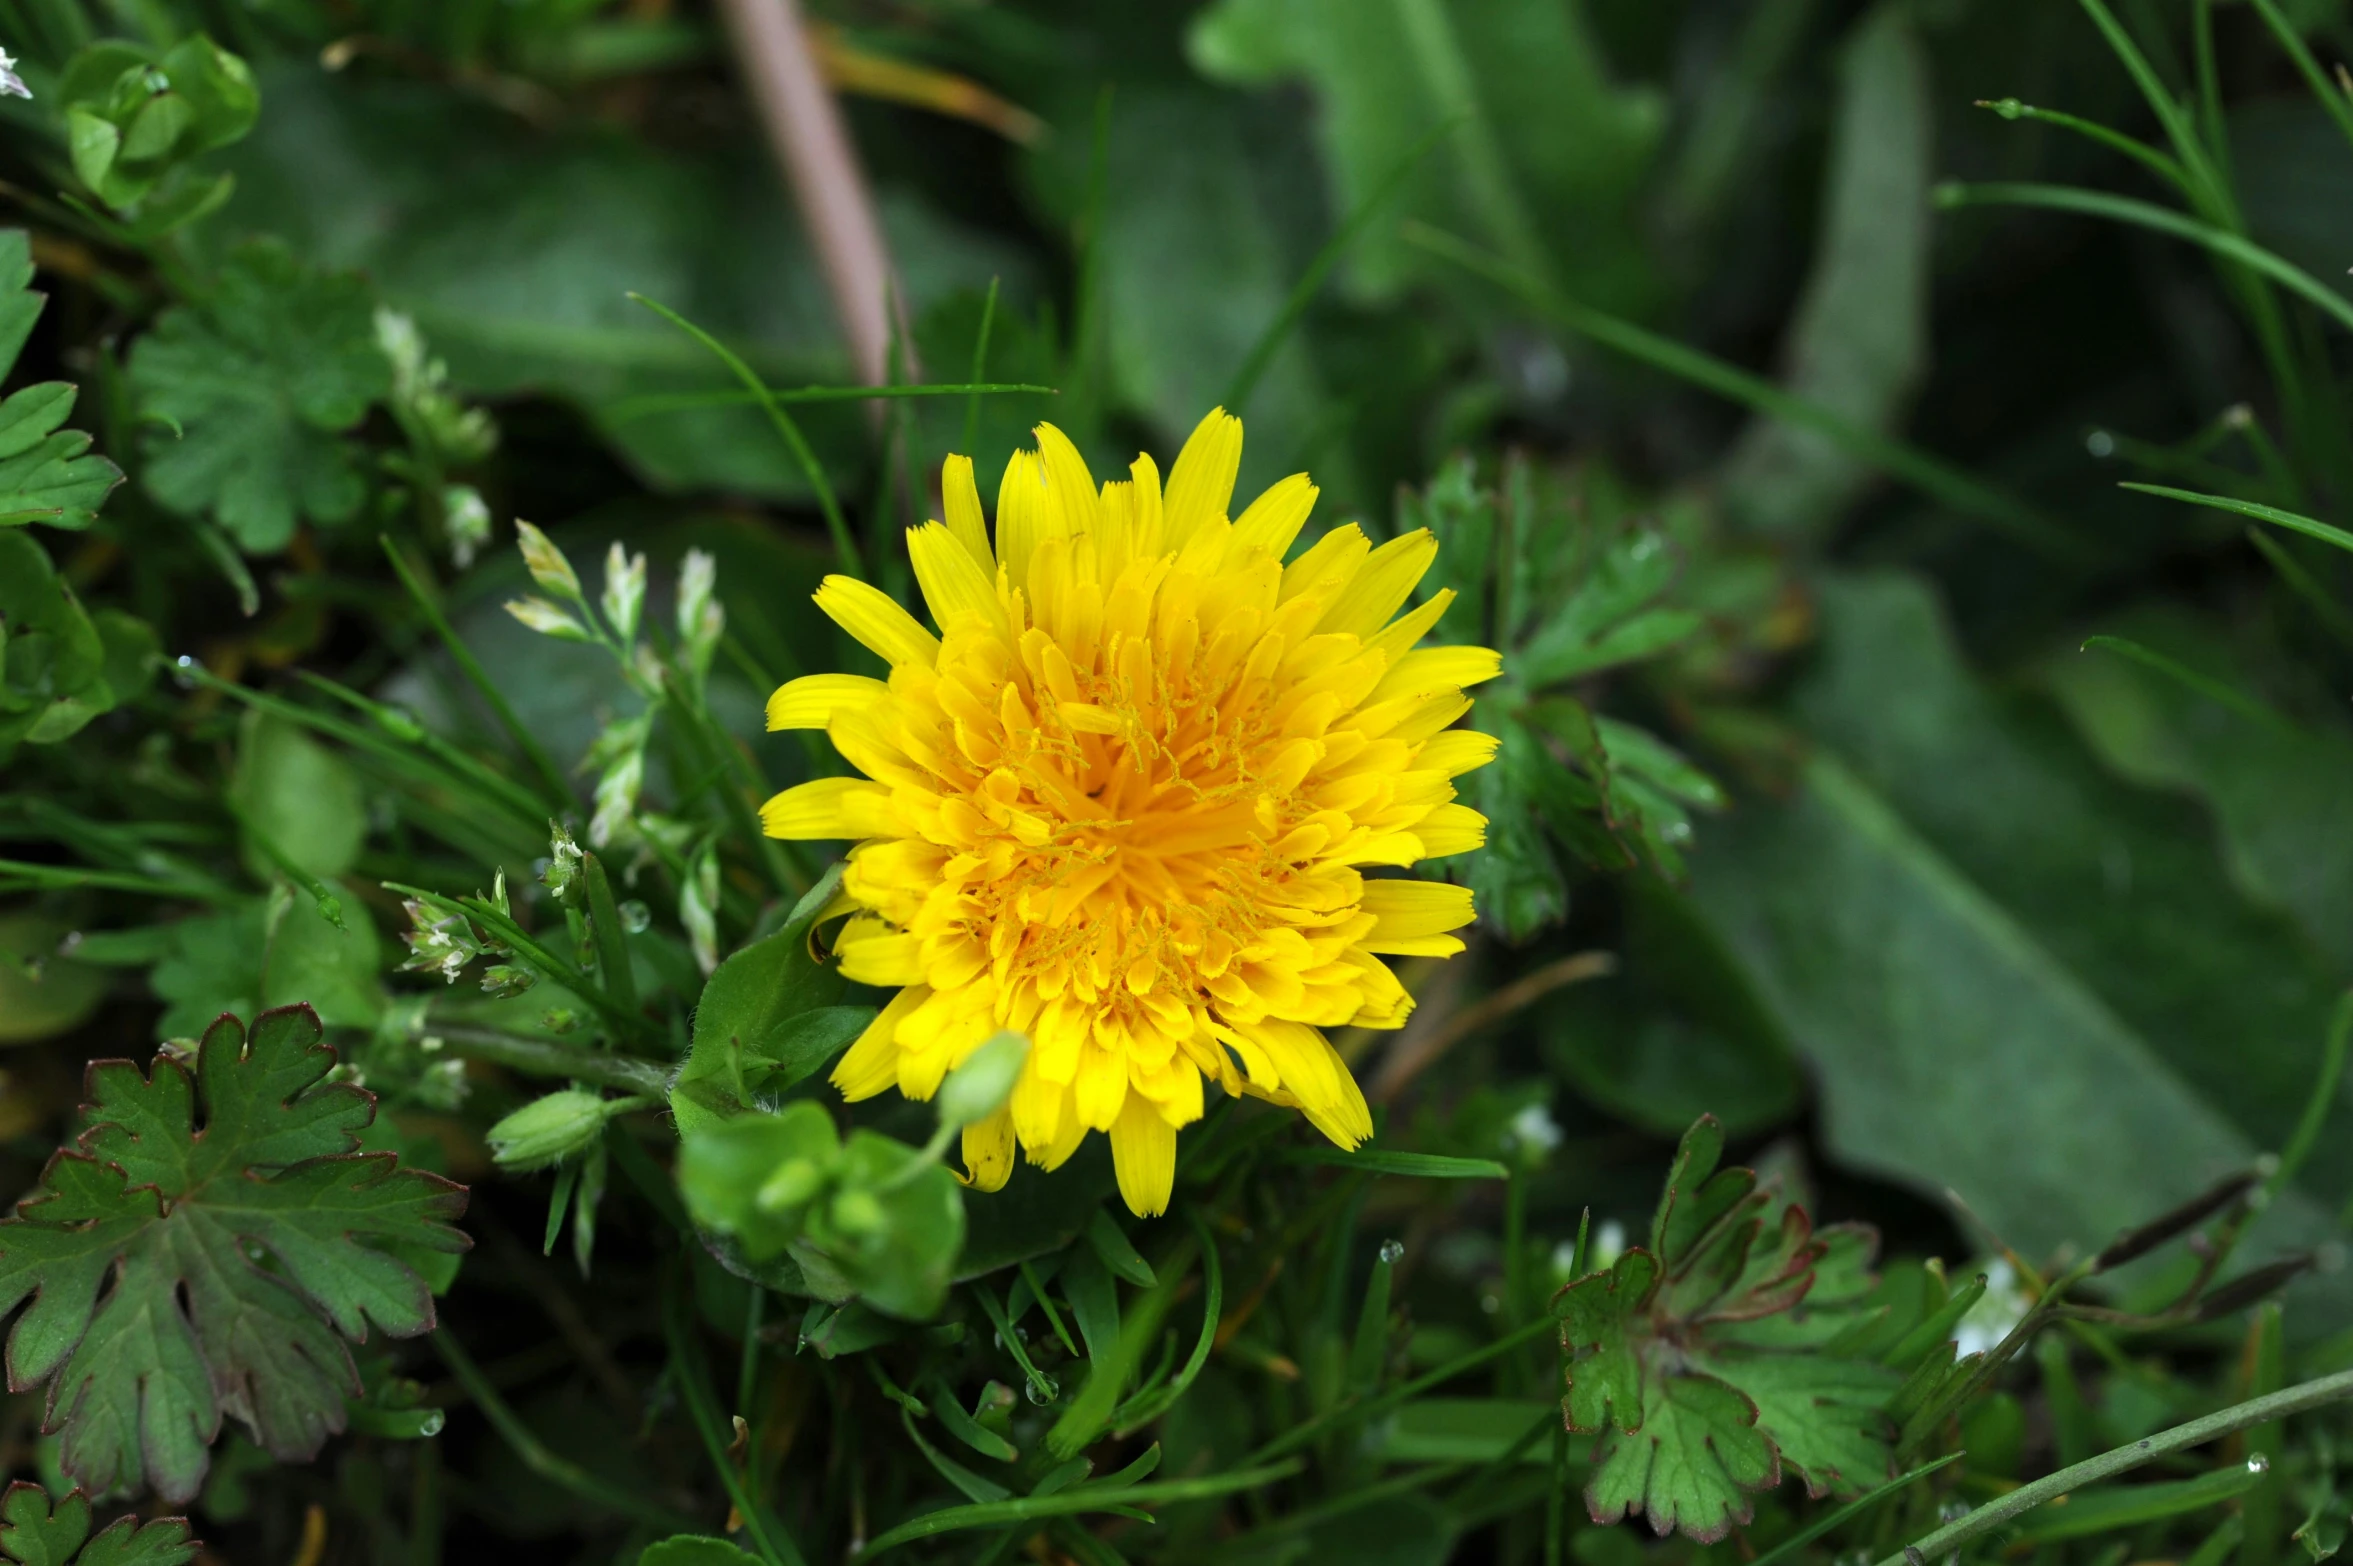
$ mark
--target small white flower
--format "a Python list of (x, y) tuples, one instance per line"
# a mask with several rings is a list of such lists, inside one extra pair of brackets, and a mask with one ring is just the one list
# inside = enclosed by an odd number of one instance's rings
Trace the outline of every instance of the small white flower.
[(1563, 1141), (1563, 1133), (1544, 1104), (1532, 1103), (1520, 1110), (1510, 1122), (1510, 1132), (1520, 1149), (1540, 1157), (1550, 1154)]
[(609, 548), (605, 568), (605, 584), (601, 603), (606, 619), (619, 641), (626, 647), (634, 643), (647, 587), (647, 557), (641, 552), (632, 558), (617, 540)]
[(442, 491), (442, 504), (448, 543), (453, 561), (461, 571), (470, 566), (482, 547), (491, 539), (492, 523), (489, 508), (478, 490), (468, 485), (448, 485)]
[(1955, 1340), (1959, 1357), (1985, 1352), (1997, 1346), (2024, 1317), (2031, 1305), (2012, 1265), (2005, 1259), (1995, 1259), (1984, 1268), (1987, 1290), (1956, 1326)]
[(0, 50), (0, 96), (15, 96), (31, 99), (33, 94), (14, 69), (17, 61), (4, 50)]

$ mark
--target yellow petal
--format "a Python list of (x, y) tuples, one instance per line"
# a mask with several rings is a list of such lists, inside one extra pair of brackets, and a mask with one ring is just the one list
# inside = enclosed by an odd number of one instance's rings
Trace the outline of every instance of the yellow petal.
[(1427, 529), (1418, 529), (1373, 550), (1359, 568), (1354, 580), (1334, 599), (1315, 629), (1321, 633), (1344, 633), (1369, 638), (1382, 629), (1402, 605), (1436, 558), (1438, 541)]
[(886, 683), (866, 676), (827, 673), (799, 677), (778, 688), (769, 698), (766, 709), (766, 725), (769, 731), (824, 729), (838, 711), (860, 710), (890, 696)]
[(1413, 650), (1401, 656), (1366, 699), (1365, 705), (1412, 694), (1462, 689), (1495, 678), (1503, 671), (1500, 655), (1492, 649), (1473, 646), (1443, 646)]
[(1167, 550), (1160, 475), (1157, 466), (1148, 454), (1140, 454), (1131, 465), (1133, 528), (1132, 557), (1144, 559), (1157, 558)]
[(1393, 663), (1417, 645), (1421, 639), (1438, 621), (1457, 596), (1453, 589), (1445, 588), (1435, 593), (1427, 600), (1366, 639), (1366, 648), (1382, 652)]
[(1170, 473), (1164, 500), (1164, 548), (1180, 549), (1197, 529), (1211, 520), (1224, 518), (1238, 472), (1242, 445), (1241, 420), (1214, 408), (1198, 425), (1182, 449)]
[(906, 531), (910, 556), (924, 599), (942, 633), (961, 622), (975, 620), (1003, 631), (1007, 623), (992, 579), (949, 528), (935, 522)]
[(878, 987), (914, 986), (924, 981), (919, 938), (895, 931), (881, 920), (865, 917), (851, 918), (835, 943), (840, 973), (849, 980)]
[(1142, 1094), (1129, 1094), (1110, 1133), (1120, 1193), (1132, 1212), (1145, 1218), (1165, 1213), (1173, 1187), (1176, 1159), (1176, 1131)]
[(1441, 882), (1392, 878), (1366, 880), (1360, 907), (1377, 918), (1376, 934), (1422, 935), (1446, 932), (1470, 923), (1474, 917), (1472, 889)]
[(1009, 460), (1000, 486), (996, 514), (996, 549), (1001, 566), (1014, 588), (1026, 588), (1032, 556), (1038, 546), (1050, 533), (1045, 466), (1037, 453), (1017, 449)]
[(1425, 857), (1440, 858), (1476, 849), (1486, 844), (1487, 818), (1460, 803), (1448, 803), (1437, 807), (1411, 830), (1422, 840)]
[(963, 545), (984, 574), (993, 578), (996, 563), (991, 550), (971, 458), (952, 454), (944, 461), (941, 478), (942, 495), (946, 529)]
[(967, 1124), (962, 1131), (961, 1148), (966, 1167), (964, 1184), (984, 1192), (999, 1191), (1008, 1181), (1014, 1161), (1015, 1141), (1010, 1110), (1001, 1107), (996, 1113), (982, 1120)]
[(1100, 514), (1097, 486), (1081, 454), (1067, 436), (1051, 423), (1041, 423), (1034, 428), (1045, 470), (1049, 507), (1060, 516), (1054, 531), (1059, 536), (1072, 539), (1093, 534)]
[(1289, 549), (1308, 518), (1320, 491), (1303, 472), (1284, 478), (1264, 491), (1235, 522), (1231, 548), (1269, 553), (1280, 559)]
[(1439, 771), (1452, 778), (1486, 765), (1494, 759), (1501, 743), (1497, 737), (1472, 729), (1450, 729), (1428, 740), (1422, 747), (1413, 764), (1415, 770)]
[(845, 576), (828, 575), (815, 596), (816, 604), (855, 638), (894, 666), (913, 664), (928, 668), (936, 664), (939, 641), (891, 597), (870, 585)]
[(819, 779), (779, 793), (761, 807), (762, 824), (765, 835), (788, 840), (853, 840), (895, 834), (896, 826), (888, 790), (864, 778), (836, 778)]
[(895, 995), (851, 1046), (830, 1076), (831, 1083), (850, 1101), (864, 1100), (897, 1085), (897, 1030), (901, 1021), (931, 996), (927, 987), (913, 986)]

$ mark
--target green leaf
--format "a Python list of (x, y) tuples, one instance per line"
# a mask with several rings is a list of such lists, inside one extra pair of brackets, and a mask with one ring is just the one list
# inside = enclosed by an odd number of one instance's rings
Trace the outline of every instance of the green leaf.
[[(1839, 90), (1814, 261), (1783, 348), (1787, 389), (1867, 430), (1896, 435), (1928, 361), (1930, 189), (1935, 170), (1929, 65), (1910, 10), (1899, 4), (1879, 4), (1858, 21), (1839, 54)], [(1837, 525), (1877, 472), (1819, 432), (1763, 419), (1753, 425), (1727, 462), (1722, 485), (1733, 510), (1749, 526), (1775, 535), (1820, 537)]]
[[(1892, 1425), (1886, 1409), (1901, 1380), (1891, 1369), (1836, 1351), (1864, 1303), (1870, 1236), (1854, 1229), (1816, 1232), (1803, 1209), (1761, 1186), (1750, 1169), (1719, 1167), (1723, 1128), (1703, 1116), (1682, 1139), (1651, 1227), (1650, 1242), (1562, 1290), (1551, 1306), (1567, 1361), (1563, 1415), (1570, 1431), (1597, 1434), (1586, 1500), (1594, 1520), (1607, 1523), (1640, 1511), (1660, 1535), (1676, 1530), (1707, 1543), (1754, 1516), (1750, 1494), (1795, 1472), (1815, 1495), (1863, 1488), (1890, 1473)], [(1796, 1318), (1818, 1285), (1824, 1296), (1813, 1319)]]
[(30, 911), (0, 912), (0, 1045), (25, 1044), (72, 1030), (88, 1018), (104, 1000), (108, 986), (104, 970), (59, 954), (59, 943), (69, 932), (68, 926)]
[[(2203, 803), (2221, 834), (2228, 873), (2247, 896), (2294, 917), (2306, 938), (2353, 972), (2353, 800), (2339, 784), (2353, 769), (2353, 737), (2336, 725), (2259, 721), (2240, 705), (2217, 700), (2145, 666), (2113, 656), (2058, 653), (2043, 666), (2043, 676), (2084, 740), (2111, 770), (2139, 785), (2189, 794)], [(2152, 603), (2101, 621), (2235, 691), (2258, 692), (2305, 683), (2274, 659), (2228, 638), (2221, 628), (2176, 609)]]
[(391, 1241), (449, 1253), (468, 1243), (450, 1223), (464, 1210), (464, 1188), (355, 1148), (375, 1106), (363, 1090), (322, 1080), (335, 1060), (309, 1007), (263, 1012), (250, 1033), (231, 1015), (212, 1024), (189, 1067), (160, 1055), (148, 1076), (121, 1060), (92, 1065), (79, 1138), (51, 1160), (37, 1189), (0, 1228), (0, 1309), (33, 1301), (11, 1330), (6, 1356), (13, 1385), (50, 1384), (47, 1421), (62, 1432), (60, 1463), (93, 1491), (148, 1486), (170, 1501), (196, 1495), (224, 1414), (232, 1414), (281, 1460), (305, 1460), (346, 1423), (346, 1398), (361, 1390), (346, 1344), (374, 1327), (396, 1337), (429, 1331), (435, 1319), (426, 1282), (377, 1246)]
[(366, 490), (360, 470), (340, 434), (359, 424), (370, 404), (390, 391), (390, 366), (376, 342), (373, 291), (355, 274), (320, 274), (303, 268), (278, 244), (256, 241), (230, 255), (208, 300), (167, 310), (131, 353), (130, 381), (142, 414), (179, 427), (151, 434), (143, 482), (160, 503), (185, 514), (209, 514), (252, 553), (273, 553), (289, 542), (298, 519), (331, 524), (350, 518)]
[(1749, 986), (1715, 930), (1693, 911), (1686, 896), (1649, 877), (1628, 877), (1621, 887), (1624, 925), (1617, 972), (1552, 992), (1531, 1009), (1546, 1061), (1585, 1098), (1656, 1135), (1672, 1135), (1703, 1113), (1714, 1113), (1733, 1135), (1747, 1135), (1784, 1121), (1799, 1109), (1806, 1091), (1794, 1048)]
[[(112, 661), (106, 636), (50, 562), (40, 544), (26, 532), (0, 531), (0, 760), (20, 741), (44, 745), (64, 740), (115, 705), (118, 698), (107, 678), (110, 662), (135, 663), (136, 621), (109, 620), (120, 639)], [(143, 684), (147, 673), (142, 667), (136, 676)]]
[(952, 1175), (916, 1150), (870, 1131), (857, 1130), (844, 1142), (823, 1105), (803, 1099), (774, 1114), (752, 1112), (702, 1123), (684, 1134), (678, 1169), (681, 1192), (696, 1223), (733, 1242), (754, 1266), (783, 1256), (800, 1268), (813, 1292), (835, 1300), (853, 1291), (877, 1311), (907, 1319), (924, 1319), (938, 1312), (964, 1239), (965, 1217), (961, 1190)]
[[(1953, 1187), (2006, 1242), (2030, 1253), (2100, 1242), (2285, 1142), (2303, 1109), (2340, 977), (2281, 916), (2247, 903), (2193, 807), (2108, 778), (2044, 704), (1980, 688), (1962, 666), (1928, 592), (1909, 580), (1883, 575), (1824, 584), (1824, 647), (1798, 702), (1819, 747), (1788, 804), (1750, 801), (1714, 829), (1694, 871), (1692, 906), (1717, 932), (1760, 1003), (1819, 1068), (1825, 1137), (1841, 1159), (1927, 1190)], [(2264, 1218), (2269, 1244), (2313, 1243), (2329, 1229), (2310, 1197), (2291, 1186)], [(2301, 1179), (2318, 1191), (2341, 1191), (2353, 1169), (2343, 1105)], [(2344, 1281), (2322, 1276), (2300, 1287), (2342, 1300)]]
[[(1394, 210), (1443, 227), (1478, 231), (1523, 266), (1559, 267), (1574, 290), (1623, 304), (1652, 289), (1626, 210), (1665, 125), (1664, 101), (1654, 89), (1613, 87), (1580, 5), (1467, 7), (1426, 0), (1371, 6), (1348, 0), (1222, 0), (1195, 20), (1189, 46), (1194, 63), (1217, 80), (1255, 85), (1305, 77), (1319, 98), (1318, 132), (1333, 188), (1331, 210), (1353, 212), (1430, 130), (1452, 119), (1457, 127), (1408, 177)], [(1360, 241), (1347, 266), (1356, 292), (1392, 296), (1426, 265), (1384, 227)]]
[(647, 1545), (637, 1558), (637, 1566), (741, 1566), (755, 1558), (728, 1540), (702, 1535), (677, 1535)]
[(682, 1136), (748, 1110), (762, 1093), (781, 1089), (809, 1074), (854, 1037), (860, 1009), (836, 1006), (843, 985), (837, 969), (814, 958), (809, 945), (818, 917), (832, 899), (841, 873), (837, 864), (800, 900), (779, 931), (732, 954), (713, 972), (694, 1014), (690, 1054), (671, 1090), (671, 1104)]
[(1589, 1512), (1596, 1524), (1617, 1523), (1633, 1511), (1644, 1514), (1660, 1537), (1677, 1530), (1702, 1543), (1714, 1542), (1754, 1517), (1750, 1493), (1776, 1484), (1780, 1475), (1773, 1443), (1756, 1428), (1757, 1408), (1736, 1389), (1706, 1376), (1668, 1377), (1646, 1401), (1644, 1422), (1633, 1432), (1611, 1429), (1599, 1443), (1586, 1493)]
[[(366, 806), (357, 774), (345, 760), (288, 719), (250, 708), (241, 720), (237, 764), (228, 792), (240, 815), (245, 863), (264, 878), (279, 868), (280, 856), (306, 875), (326, 880), (342, 875), (355, 864), (367, 834)], [(272, 854), (255, 843), (256, 833), (266, 833)]]
[(39, 1485), (18, 1480), (0, 1498), (0, 1554), (16, 1566), (176, 1566), (183, 1566), (199, 1552), (184, 1518), (157, 1519), (141, 1526), (134, 1517), (121, 1517), (91, 1538), (92, 1507), (82, 1490), (74, 1489), (52, 1507), (48, 1493)]

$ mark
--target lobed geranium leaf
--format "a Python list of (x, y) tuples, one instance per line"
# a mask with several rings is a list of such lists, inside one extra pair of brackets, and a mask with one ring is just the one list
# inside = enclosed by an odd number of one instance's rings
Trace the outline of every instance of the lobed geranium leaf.
[(1596, 1434), (1586, 1501), (1597, 1523), (1642, 1513), (1660, 1535), (1677, 1530), (1706, 1543), (1753, 1516), (1752, 1493), (1794, 1473), (1815, 1494), (1859, 1490), (1886, 1477), (1892, 1459), (1890, 1406), (1903, 1382), (1898, 1370), (1843, 1348), (1873, 1333), (1907, 1330), (1878, 1305), (1868, 1266), (1875, 1242), (1867, 1229), (1839, 1227), (1817, 1233), (1805, 1211), (1740, 1167), (1720, 1168), (1724, 1133), (1709, 1116), (1688, 1131), (1671, 1166), (1647, 1246), (1628, 1250), (1608, 1268), (1571, 1283), (1552, 1302), (1565, 1359), (1564, 1421), (1572, 1432)]
[(372, 292), (357, 275), (315, 273), (300, 267), (281, 246), (255, 242), (232, 255), (207, 303), (168, 309), (133, 351), (129, 369), (142, 414), (171, 425), (151, 436), (143, 482), (164, 505), (185, 514), (209, 513), (251, 553), (271, 553), (286, 546), (299, 519), (333, 524), (350, 518), (365, 497), (364, 479), (342, 438), (391, 387), (391, 366), (376, 342)]
[(250, 1030), (224, 1014), (204, 1033), (191, 1071), (164, 1055), (147, 1075), (123, 1060), (92, 1064), (77, 1144), (54, 1155), (37, 1189), (0, 1228), (0, 1315), (32, 1299), (8, 1338), (7, 1367), (12, 1390), (50, 1383), (46, 1428), (60, 1433), (64, 1469), (93, 1493), (146, 1485), (175, 1503), (196, 1495), (224, 1414), (235, 1415), (274, 1456), (306, 1459), (346, 1423), (346, 1398), (361, 1389), (345, 1340), (364, 1341), (371, 1325), (393, 1336), (417, 1335), (435, 1324), (430, 1288), (389, 1246), (455, 1253), (469, 1243), (450, 1223), (464, 1210), (464, 1188), (358, 1147), (375, 1105), (362, 1089), (324, 1080), (335, 1060), (308, 1005), (263, 1012)]
[(1719, 1540), (1735, 1525), (1753, 1518), (1752, 1492), (1770, 1487), (1781, 1477), (1776, 1446), (1757, 1427), (1757, 1408), (1745, 1395), (1708, 1376), (1676, 1375), (1662, 1378), (1646, 1398), (1640, 1428), (1631, 1432), (1612, 1430), (1602, 1439), (1586, 1494), (1594, 1521), (1611, 1524), (1640, 1511), (1660, 1536), (1678, 1529), (1702, 1544)]
[(121, 1517), (91, 1538), (92, 1510), (87, 1496), (77, 1488), (52, 1506), (47, 1492), (39, 1485), (21, 1481), (11, 1484), (0, 1498), (0, 1554), (13, 1566), (182, 1566), (198, 1552), (185, 1519), (174, 1517), (139, 1524), (135, 1518)]
[[(85, 529), (123, 474), (110, 460), (89, 454), (90, 435), (60, 427), (73, 409), (77, 391), (68, 383), (52, 382), (23, 387), (0, 402), (0, 527), (37, 522), (61, 528)], [(0, 377), (6, 377), (45, 303), (45, 296), (29, 288), (34, 272), (28, 234), (22, 230), (0, 230)]]

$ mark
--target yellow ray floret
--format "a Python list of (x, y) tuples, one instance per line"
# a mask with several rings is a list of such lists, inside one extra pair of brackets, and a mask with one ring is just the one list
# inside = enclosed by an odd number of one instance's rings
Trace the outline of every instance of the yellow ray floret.
[(962, 1058), (1004, 1028), (1034, 1041), (1008, 1105), (963, 1133), (969, 1180), (992, 1191), (1008, 1179), (1015, 1150), (1052, 1169), (1095, 1130), (1109, 1134), (1122, 1195), (1138, 1214), (1164, 1211), (1173, 1183), (1177, 1131), (1203, 1114), (1205, 1081), (1297, 1108), (1328, 1138), (1352, 1148), (1373, 1130), (1365, 1099), (1323, 1029), (1401, 1026), (1413, 1005), (1383, 956), (1451, 956), (1474, 912), (1467, 888), (1364, 874), (1478, 848), (1487, 823), (1457, 799), (1453, 779), (1493, 759), (1494, 739), (1452, 726), (1471, 706), (1464, 689), (1500, 673), (1499, 656), (1483, 647), (1416, 647), (1452, 598), (1445, 591), (1407, 608), (1438, 547), (1426, 530), (1375, 547), (1355, 525), (1334, 529), (1285, 565), (1317, 496), (1304, 474), (1281, 481), (1231, 520), (1241, 423), (1218, 410), (1202, 421), (1163, 480), (1149, 457), (1098, 488), (1077, 448), (1051, 424), (1007, 465), (990, 539), (969, 460), (952, 457), (941, 477), (946, 521), (909, 530), (911, 560), (938, 635), (866, 584), (828, 577), (816, 603), (891, 666), (888, 680), (818, 674), (787, 683), (768, 702), (769, 728), (821, 728), (862, 777), (825, 779), (780, 793), (762, 811), (775, 837), (855, 841), (841, 888), (854, 913), (836, 943), (845, 977), (899, 991), (842, 1059), (832, 1080), (852, 1100), (890, 1090), (927, 1099)]

